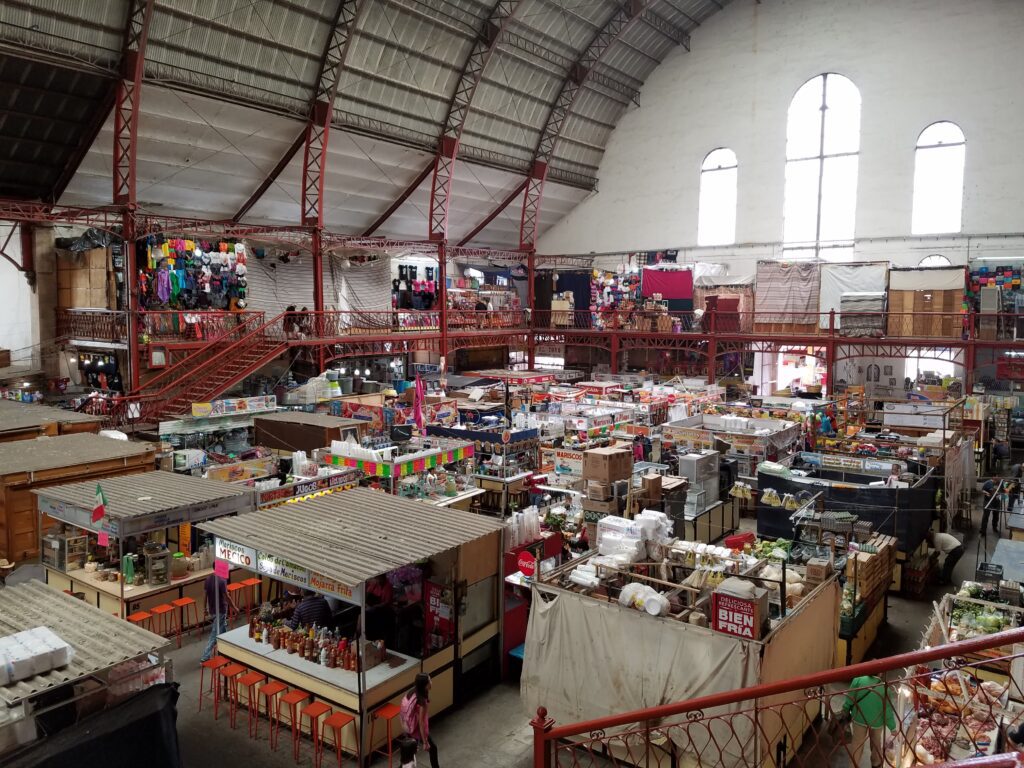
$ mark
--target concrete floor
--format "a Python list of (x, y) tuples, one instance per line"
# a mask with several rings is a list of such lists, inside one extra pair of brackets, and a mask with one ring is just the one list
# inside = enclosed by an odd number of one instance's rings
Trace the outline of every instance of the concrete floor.
[[(530, 716), (520, 703), (518, 684), (500, 684), (457, 711), (450, 711), (432, 723), (432, 732), (439, 747), (441, 766), (474, 766), (482, 768), (532, 768), (532, 731), (528, 724)], [(242, 767), (253, 768), (293, 765), (289, 738), (283, 734), (278, 752), (271, 752), (265, 737), (265, 723), (259, 743), (247, 738), (244, 715), (239, 720), (240, 727), (232, 732), (224, 715), (215, 723), (208, 701), (200, 714), (197, 709), (199, 678), (198, 659), (206, 640), (202, 642), (195, 640), (170, 653), (181, 695), (178, 706), (178, 730), (184, 766), (216, 765), (222, 768)], [(940, 598), (945, 589), (936, 586), (928, 589), (921, 599), (911, 600), (896, 596), (889, 596), (888, 622), (881, 630), (873, 652), (880, 657), (916, 649), (932, 609), (932, 601)], [(967, 551), (955, 569), (954, 584), (970, 577), (975, 572), (977, 535), (973, 533), (967, 538)], [(308, 740), (303, 742), (302, 765), (311, 765), (311, 748)], [(324, 766), (333, 766), (333, 755), (326, 755)], [(430, 764), (420, 755), (420, 768)], [(377, 759), (375, 766), (386, 765), (386, 760)], [(989, 537), (989, 552), (995, 546)], [(347, 757), (345, 765), (355, 764)]]

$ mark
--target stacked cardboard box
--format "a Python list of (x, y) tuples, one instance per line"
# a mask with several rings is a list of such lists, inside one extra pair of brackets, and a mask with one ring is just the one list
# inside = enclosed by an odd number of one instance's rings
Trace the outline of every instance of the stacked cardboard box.
[(607, 447), (588, 450), (583, 453), (583, 475), (587, 493), (582, 504), (585, 513), (589, 513), (588, 517), (598, 517), (605, 514), (617, 514), (621, 511), (628, 488), (628, 481), (632, 472), (632, 453), (626, 448)]
[(870, 602), (879, 595), (887, 590), (891, 582), (895, 565), (896, 542), (893, 537), (875, 534), (865, 544), (876, 552), (861, 551), (848, 557), (846, 569), (847, 582), (856, 584), (858, 596), (862, 602)]
[(61, 255), (57, 260), (58, 305), (62, 308), (113, 308), (114, 286), (108, 270), (108, 250), (103, 248), (86, 251), (72, 257)]
[(809, 589), (812, 589), (826, 580), (832, 571), (832, 567), (828, 559), (822, 558), (812, 558), (806, 563), (805, 583)]

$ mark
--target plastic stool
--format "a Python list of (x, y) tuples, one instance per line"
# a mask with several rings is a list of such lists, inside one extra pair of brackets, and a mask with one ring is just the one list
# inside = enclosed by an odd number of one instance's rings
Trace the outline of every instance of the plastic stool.
[(153, 615), (149, 612), (145, 611), (138, 611), (127, 616), (126, 620), (135, 625), (148, 630), (152, 630), (152, 619)]
[[(179, 609), (178, 622), (178, 645), (180, 648), (180, 637), (182, 629), (187, 626), (190, 636), (194, 631), (198, 632), (200, 628), (200, 623), (198, 609), (198, 605), (195, 599), (187, 597), (175, 599), (171, 601), (171, 605)], [(187, 618), (189, 611), (191, 607), (192, 619), (191, 623), (187, 622)]]
[(272, 680), (259, 687), (257, 694), (257, 700), (255, 726), (254, 734), (253, 738), (258, 739), (259, 717), (259, 707), (261, 698), (266, 698), (266, 711), (268, 722), (270, 729), (270, 740), (273, 744), (274, 736), (274, 729), (275, 715), (277, 708), (277, 702), (273, 700), (280, 694), (288, 690), (287, 685), (276, 680)]
[[(401, 710), (399, 705), (390, 703), (381, 706), (372, 712), (371, 717), (370, 748), (370, 762), (375, 754), (387, 755), (389, 768), (392, 768), (393, 752), (393, 747), (392, 724), (393, 720), (400, 715)], [(377, 749), (373, 749), (375, 724), (377, 720), (386, 720), (387, 737), (386, 748)]]
[[(234, 602), (239, 608), (236, 610), (229, 607), (228, 618), (229, 624), (233, 619), (237, 619), (242, 609), (239, 593), (246, 588), (242, 582), (227, 584), (227, 591), (229, 595), (234, 597)], [(245, 600), (245, 611), (249, 610), (248, 600)]]
[[(322, 721), (321, 736), (320, 742), (321, 746), (320, 758), (321, 762), (326, 741), (326, 734), (329, 727), (333, 732), (333, 736), (338, 768), (341, 768), (343, 756), (341, 735), (344, 728), (350, 723), (355, 724), (355, 717), (345, 712), (338, 711), (332, 714)], [(357, 745), (357, 765), (361, 765), (360, 757)], [(358, 731), (353, 735), (358, 746)], [(319, 761), (316, 768), (319, 768)]]
[(219, 669), (231, 661), (225, 657), (217, 655), (206, 661), (200, 663), (201, 669), (201, 675), (198, 708), (201, 712), (204, 693), (204, 689), (203, 682), (207, 668), (211, 671), (210, 688), (211, 693), (214, 687), (216, 674)]
[(151, 612), (153, 619), (153, 629), (155, 633), (165, 637), (169, 635), (173, 630), (172, 621), (173, 623), (175, 608), (169, 604), (160, 604), (152, 608)]
[[(235, 728), (235, 719), (234, 714), (237, 703), (238, 689), (238, 680), (247, 670), (242, 664), (230, 663), (219, 668), (216, 673), (224, 682), (229, 705), (229, 720), (231, 727)], [(220, 692), (220, 686), (219, 681), (214, 690), (214, 719), (217, 720), (219, 716)]]
[[(251, 671), (238, 678), (237, 683), (238, 689), (245, 688), (247, 692), (248, 730), (249, 737), (253, 738), (253, 731), (254, 721), (258, 716), (258, 710), (254, 703), (258, 706), (258, 700), (256, 686), (267, 678), (263, 673), (256, 671)], [(237, 699), (232, 709), (232, 728), (234, 728), (235, 712), (238, 704)]]
[(298, 711), (298, 705), (310, 697), (309, 693), (296, 689), (284, 694), (278, 701), (276, 722), (273, 728), (271, 744), (272, 749), (276, 750), (279, 738), (279, 731), (282, 706), (287, 706), (289, 711), (291, 725), (293, 733), (293, 739), (296, 745), (295, 750), (297, 753), (297, 744), (299, 720)]
[(319, 717), (332, 712), (332, 708), (323, 702), (315, 701), (300, 710), (299, 723), (299, 729), (293, 732), (293, 748), (295, 761), (299, 762), (301, 751), (301, 729), (304, 718), (309, 718), (310, 729), (314, 752), (313, 759), (314, 766), (319, 766), (322, 746), (320, 739)]

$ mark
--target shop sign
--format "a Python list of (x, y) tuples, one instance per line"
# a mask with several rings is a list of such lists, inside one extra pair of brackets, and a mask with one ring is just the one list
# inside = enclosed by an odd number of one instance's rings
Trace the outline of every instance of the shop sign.
[(309, 580), (309, 574), (308, 570), (283, 558), (260, 552), (258, 558), (258, 572), (268, 575), (299, 586), (306, 586)]
[(759, 639), (760, 635), (758, 624), (758, 605), (754, 602), (716, 591), (713, 595), (713, 617), (712, 626), (714, 630), (727, 634), (749, 639)]
[(426, 611), (424, 624), (425, 638), (425, 651), (428, 655), (442, 649), (451, 643), (454, 637), (453, 607), (450, 600), (451, 594), (450, 590), (446, 590), (443, 585), (428, 581), (425, 585), (426, 597)]
[(362, 597), (362, 586), (352, 588), (335, 580), (311, 571), (308, 574), (308, 585), (310, 589), (333, 596), (345, 601), (361, 605)]
[(216, 556), (221, 559), (233, 564), (250, 569), (255, 567), (257, 560), (257, 555), (255, 550), (217, 537), (215, 540), (215, 548)]
[(254, 413), (273, 411), (277, 409), (276, 395), (265, 395), (256, 397), (242, 398), (229, 398), (208, 402), (192, 403), (192, 416), (198, 418), (208, 418), (227, 415)]
[(864, 468), (864, 460), (857, 457), (847, 456), (832, 454), (823, 454), (821, 458), (821, 465), (826, 468), (840, 469), (859, 470)]
[(542, 463), (551, 466), (551, 470), (561, 474), (566, 474), (582, 476), (583, 472), (583, 452), (559, 449), (542, 449)]
[(527, 550), (525, 550), (519, 554), (517, 561), (517, 566), (524, 576), (531, 577), (535, 574), (537, 560), (533, 553)]

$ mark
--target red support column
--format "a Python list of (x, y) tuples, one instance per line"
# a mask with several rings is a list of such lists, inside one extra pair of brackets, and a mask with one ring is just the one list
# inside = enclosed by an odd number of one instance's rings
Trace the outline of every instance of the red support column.
[(967, 343), (965, 350), (964, 379), (964, 394), (973, 394), (973, 379), (976, 366), (976, 360), (977, 348), (974, 340), (972, 337)]
[(34, 254), (35, 249), (34, 236), (34, 224), (23, 221), (18, 224), (20, 238), (21, 260), (21, 268), (30, 286), (34, 287), (35, 283)]
[(613, 332), (611, 335), (610, 348), (610, 371), (613, 375), (619, 373), (620, 340), (620, 336), (618, 332)]
[(438, 273), (438, 290), (440, 346), (440, 354), (442, 366), (441, 374), (443, 378), (446, 369), (448, 349), (448, 320), (446, 284), (447, 270), (447, 242), (443, 240), (438, 242), (437, 247)]
[(141, 361), (139, 337), (136, 251), (136, 233), (134, 211), (126, 210), (123, 215), (122, 231), (126, 276), (126, 290), (128, 321), (128, 333), (129, 385), (126, 391), (137, 392), (140, 384)]
[(136, 169), (138, 120), (146, 43), (155, 0), (133, 0), (130, 5), (122, 58), (122, 75), (117, 87), (114, 113), (113, 204), (134, 207), (136, 200)]
[[(322, 339), (324, 334), (324, 314), (325, 309), (323, 275), (323, 247), (322, 230), (318, 227), (312, 232), (311, 247), (314, 276), (313, 285), (314, 318), (313, 331), (318, 339)], [(321, 343), (317, 348), (317, 357), (320, 373), (325, 368), (325, 349)]]
[(707, 382), (713, 385), (716, 381), (717, 359), (716, 312), (714, 309), (707, 314), (709, 332), (707, 338)]

